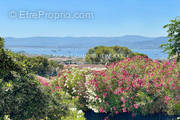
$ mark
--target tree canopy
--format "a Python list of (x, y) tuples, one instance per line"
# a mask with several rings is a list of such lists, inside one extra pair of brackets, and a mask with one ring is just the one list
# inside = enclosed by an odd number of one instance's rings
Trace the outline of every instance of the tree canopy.
[(97, 46), (91, 49), (89, 49), (89, 50), (85, 57), (86, 62), (92, 64), (106, 64), (119, 61), (127, 57), (132, 57), (137, 55), (142, 56), (146, 56), (147, 58), (147, 55), (132, 52), (131, 50), (126, 47), (114, 46), (110, 47), (102, 46)]
[(163, 27), (166, 28), (167, 28), (168, 36), (167, 35), (168, 39), (168, 43), (160, 45), (162, 46), (160, 47), (164, 47), (164, 51), (168, 51), (169, 57), (171, 57), (175, 55), (177, 55), (177, 61), (180, 61), (180, 19), (178, 16), (176, 19), (169, 21), (171, 22)]

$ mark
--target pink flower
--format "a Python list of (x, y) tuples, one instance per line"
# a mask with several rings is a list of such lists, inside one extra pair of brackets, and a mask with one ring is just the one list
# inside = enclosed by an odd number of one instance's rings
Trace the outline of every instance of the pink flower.
[(61, 87), (60, 86), (56, 86), (56, 89), (61, 89)]
[(127, 92), (130, 88), (128, 87), (126, 88)]
[(115, 75), (116, 75), (116, 72), (115, 71), (111, 72)]
[(111, 88), (110, 84), (109, 86), (108, 84), (107, 89)]
[(121, 97), (121, 100), (124, 104), (126, 102), (124, 98), (125, 97)]
[(177, 80), (174, 80), (174, 83), (177, 83)]
[(151, 78), (153, 75), (154, 77), (154, 73), (150, 73)]
[(173, 82), (171, 85), (171, 87), (174, 87), (175, 86)]
[(95, 87), (98, 87), (98, 83), (95, 83)]
[(138, 107), (138, 106), (135, 102), (134, 107), (136, 110)]
[(114, 105), (113, 109), (115, 112), (117, 110), (115, 106)]
[(160, 87), (164, 86), (163, 85), (163, 83), (160, 83)]
[(96, 88), (98, 92), (99, 92), (99, 88)]
[(174, 69), (171, 67), (167, 70), (172, 71)]
[(104, 112), (105, 112), (103, 108), (101, 106), (99, 109), (99, 112), (103, 113)]
[(134, 69), (137, 67), (134, 65), (132, 65), (131, 68)]
[(60, 76), (58, 72), (57, 76), (59, 79)]
[(48, 86), (49, 84), (49, 83), (45, 81), (42, 77), (38, 76), (37, 77), (42, 85), (44, 86)]
[(179, 77), (180, 77), (180, 73), (179, 75), (176, 76)]
[(171, 98), (169, 96), (165, 96), (165, 100), (170, 100)]
[(117, 90), (113, 92), (115, 93), (113, 94), (118, 95), (118, 91)]
[(119, 114), (119, 112), (117, 111), (115, 111), (115, 114)]
[(133, 83), (132, 82), (132, 87), (136, 87), (137, 86)]
[(156, 87), (158, 87), (160, 86), (156, 83), (154, 83), (155, 88)]
[(107, 97), (107, 93), (104, 93), (103, 96), (106, 97)]
[(163, 64), (163, 67), (166, 67), (166, 64)]
[(106, 91), (108, 91), (107, 87), (105, 90)]
[(44, 82), (42, 83), (44, 86), (48, 86), (50, 84), (48, 82)]
[(127, 112), (126, 108), (121, 109), (124, 111), (122, 112)]
[(109, 105), (109, 102), (106, 102), (106, 105)]
[(164, 103), (167, 104), (167, 100), (168, 101), (172, 99), (168, 96), (165, 96), (165, 100)]
[(160, 89), (157, 89), (157, 92), (160, 93)]
[(178, 87), (177, 86), (173, 87), (177, 90), (178, 90)]

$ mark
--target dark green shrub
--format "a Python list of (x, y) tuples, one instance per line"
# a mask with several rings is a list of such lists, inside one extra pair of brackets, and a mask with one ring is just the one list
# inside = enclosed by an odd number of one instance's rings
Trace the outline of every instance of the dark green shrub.
[[(0, 48), (0, 118), (3, 118), (4, 116), (8, 116), (13, 120), (24, 120), (31, 119), (35, 120), (44, 119), (48, 117), (51, 120), (58, 120), (68, 112), (68, 110), (67, 105), (63, 103), (63, 98), (60, 93), (59, 95), (52, 94), (51, 89), (47, 88), (45, 89), (40, 83), (34, 75), (30, 73), (30, 72), (27, 68), (27, 64), (25, 64), (21, 60), (17, 60), (21, 58), (19, 57), (13, 57), (16, 56), (15, 54), (2, 48)], [(24, 58), (21, 59), (24, 60)]]
[(51, 120), (58, 120), (68, 112), (68, 109), (66, 104), (62, 104), (62, 96), (59, 94), (53, 94), (51, 90), (46, 88), (42, 87), (37, 80), (33, 75), (21, 76), (16, 73), (14, 73), (14, 79), (7, 82), (6, 82), (1, 79), (0, 84), (0, 99), (1, 97), (0, 106), (0, 113), (1, 113), (0, 117), (2, 117), (5, 115), (9, 115), (11, 119), (16, 120), (23, 120), (32, 118), (33, 119), (40, 119), (48, 117)]

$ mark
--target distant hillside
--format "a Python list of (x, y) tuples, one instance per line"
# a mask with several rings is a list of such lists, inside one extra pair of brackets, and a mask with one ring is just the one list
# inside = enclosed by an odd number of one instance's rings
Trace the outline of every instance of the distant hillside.
[(15, 38), (9, 37), (5, 38), (5, 44), (7, 48), (18, 47), (29, 47), (48, 48), (90, 48), (99, 45), (110, 46), (115, 45), (124, 46), (128, 47), (132, 49), (158, 49), (160, 45), (160, 44), (168, 42), (166, 41), (168, 40), (164, 37), (159, 37), (155, 38), (138, 36), (132, 35), (126, 35), (128, 36), (116, 37), (38, 37), (20, 38)]

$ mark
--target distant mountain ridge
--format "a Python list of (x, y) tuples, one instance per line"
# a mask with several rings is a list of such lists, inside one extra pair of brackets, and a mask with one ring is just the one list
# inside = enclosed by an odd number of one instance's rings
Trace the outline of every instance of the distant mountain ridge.
[(112, 46), (116, 45), (121, 46), (125, 46), (131, 49), (159, 49), (160, 44), (166, 43), (167, 42), (167, 38), (165, 37), (146, 37), (134, 35), (125, 35), (127, 36), (117, 37), (35, 37), (21, 38), (17, 38), (9, 37), (5, 38), (5, 42), (6, 48), (18, 47), (22, 47), (47, 48), (91, 48), (95, 46), (101, 45), (108, 46)]

